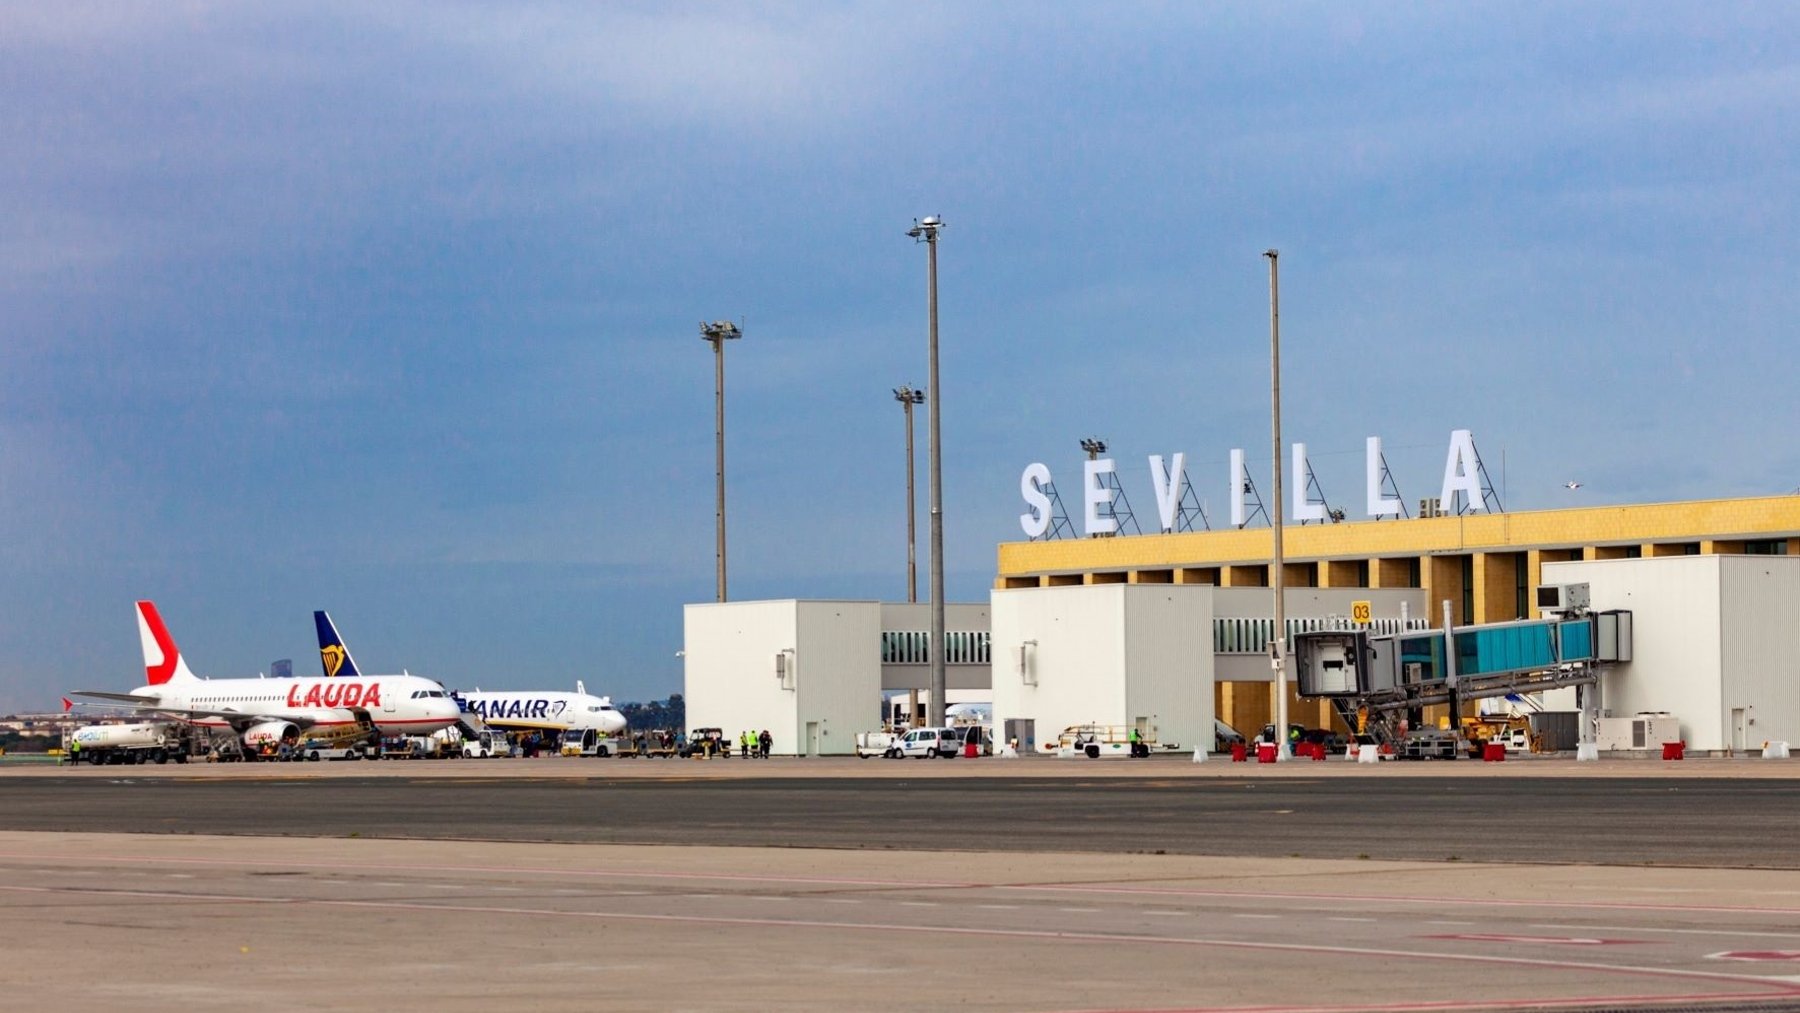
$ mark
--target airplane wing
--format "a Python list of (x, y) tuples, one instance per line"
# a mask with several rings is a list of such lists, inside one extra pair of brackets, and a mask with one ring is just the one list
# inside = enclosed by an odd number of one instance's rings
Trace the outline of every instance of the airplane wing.
[(93, 698), (115, 702), (123, 702), (141, 706), (154, 705), (161, 699), (157, 696), (99, 691), (70, 691), (70, 696)]
[(178, 708), (161, 706), (159, 697), (97, 691), (73, 691), (71, 695), (132, 704), (142, 711), (184, 719), (222, 719), (240, 731), (253, 725), (271, 721), (281, 721), (293, 724), (302, 729), (310, 728), (317, 723), (317, 718), (305, 715), (267, 715), (234, 710), (218, 710), (198, 708)]

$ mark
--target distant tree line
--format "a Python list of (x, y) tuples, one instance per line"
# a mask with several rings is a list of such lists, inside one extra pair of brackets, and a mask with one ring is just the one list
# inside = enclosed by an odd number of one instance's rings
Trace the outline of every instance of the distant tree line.
[(618, 705), (619, 710), (629, 723), (630, 728), (637, 730), (663, 729), (680, 730), (685, 729), (685, 702), (681, 694), (671, 694), (667, 700), (644, 703), (630, 702)]

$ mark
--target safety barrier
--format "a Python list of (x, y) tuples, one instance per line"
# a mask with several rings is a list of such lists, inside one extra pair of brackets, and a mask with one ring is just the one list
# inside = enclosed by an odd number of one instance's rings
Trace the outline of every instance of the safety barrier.
[(1685, 741), (1667, 742), (1662, 744), (1662, 760), (1684, 760)]

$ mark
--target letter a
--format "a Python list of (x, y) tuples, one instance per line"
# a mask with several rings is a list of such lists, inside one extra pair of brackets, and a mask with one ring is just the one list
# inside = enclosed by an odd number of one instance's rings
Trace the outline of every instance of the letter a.
[(1454, 430), (1451, 437), (1440, 498), (1442, 509), (1449, 513), (1455, 492), (1463, 492), (1466, 497), (1467, 509), (1471, 512), (1483, 509), (1483, 501), (1476, 469), (1477, 459), (1470, 430)]

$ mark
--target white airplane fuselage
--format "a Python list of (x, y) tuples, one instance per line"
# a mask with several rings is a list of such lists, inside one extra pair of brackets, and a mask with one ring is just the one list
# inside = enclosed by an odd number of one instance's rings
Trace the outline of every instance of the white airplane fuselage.
[[(203, 679), (176, 680), (130, 691), (132, 695), (153, 698), (159, 708), (201, 711), (231, 711), (272, 721), (303, 720), (310, 735), (314, 729), (325, 735), (359, 724), (356, 711), (366, 711), (375, 728), (384, 735), (426, 734), (456, 723), (461, 713), (455, 702), (437, 681), (418, 676), (399, 675), (340, 679), (313, 678)], [(226, 717), (196, 716), (193, 723), (221, 729), (233, 723)]]
[(503, 727), (513, 724), (580, 730), (592, 729), (604, 735), (616, 734), (625, 730), (627, 721), (608, 699), (587, 694), (562, 691), (473, 691), (456, 694), (470, 711), (480, 716), (488, 724)]

